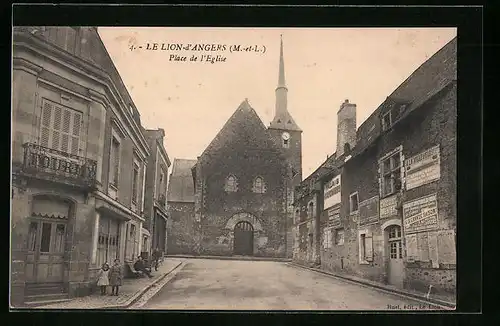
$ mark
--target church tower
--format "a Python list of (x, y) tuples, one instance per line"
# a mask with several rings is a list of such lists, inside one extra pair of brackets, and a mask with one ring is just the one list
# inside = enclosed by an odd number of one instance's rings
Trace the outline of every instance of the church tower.
[(291, 184), (293, 185), (292, 189), (302, 181), (302, 146), (301, 141), (302, 131), (292, 117), (288, 110), (287, 103), (287, 93), (288, 91), (285, 80), (284, 58), (283, 51), (283, 40), (281, 36), (280, 47), (278, 84), (275, 93), (276, 98), (275, 111), (275, 115), (268, 129), (273, 138), (282, 148), (287, 160), (291, 167), (293, 176)]

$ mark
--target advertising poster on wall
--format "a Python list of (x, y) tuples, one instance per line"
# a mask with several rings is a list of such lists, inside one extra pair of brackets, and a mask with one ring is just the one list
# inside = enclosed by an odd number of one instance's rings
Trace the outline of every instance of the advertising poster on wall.
[(359, 225), (364, 225), (377, 222), (379, 218), (379, 196), (375, 196), (359, 203)]
[(334, 177), (331, 181), (324, 185), (324, 209), (327, 209), (341, 202), (341, 175), (337, 175), (339, 176)]
[(396, 210), (397, 204), (397, 195), (392, 195), (394, 196), (387, 197), (380, 200), (380, 219), (383, 219), (393, 217), (398, 215), (397, 208)]
[(437, 205), (437, 195), (435, 194), (429, 196), (423, 197), (403, 204), (403, 220), (405, 233), (407, 234), (430, 230), (437, 229), (437, 223), (438, 214)]
[(440, 156), (439, 145), (431, 148), (410, 158), (405, 161), (406, 185), (406, 189), (408, 190), (439, 180), (440, 176)]

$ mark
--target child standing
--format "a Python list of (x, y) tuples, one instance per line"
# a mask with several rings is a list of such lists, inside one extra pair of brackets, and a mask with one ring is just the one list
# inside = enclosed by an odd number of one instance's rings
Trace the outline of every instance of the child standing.
[(113, 265), (110, 270), (110, 284), (112, 288), (112, 294), (110, 295), (118, 296), (119, 288), (122, 284), (122, 270), (120, 265), (120, 261), (119, 259), (115, 259)]
[(101, 295), (105, 295), (106, 293), (107, 286), (109, 285), (109, 265), (105, 262), (102, 266), (100, 271), (99, 271), (97, 284), (100, 288)]

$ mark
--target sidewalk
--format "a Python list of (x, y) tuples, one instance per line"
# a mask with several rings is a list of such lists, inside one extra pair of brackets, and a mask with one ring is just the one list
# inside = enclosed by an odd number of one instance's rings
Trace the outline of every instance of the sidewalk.
[(405, 289), (403, 290), (390, 285), (377, 282), (354, 276), (350, 275), (345, 275), (323, 270), (318, 268), (314, 268), (292, 262), (287, 264), (294, 267), (296, 267), (310, 270), (356, 283), (367, 286), (390, 292), (396, 294), (418, 299), (431, 303), (449, 308), (455, 309), (456, 305), (456, 299), (452, 296), (440, 295), (431, 293), (428, 299), (426, 296), (426, 293), (422, 293), (417, 291)]
[(96, 293), (89, 296), (75, 298), (69, 301), (53, 304), (35, 307), (37, 309), (114, 309), (124, 309), (131, 305), (136, 301), (149, 289), (154, 285), (163, 279), (184, 261), (180, 259), (170, 258), (166, 258), (157, 271), (152, 272), (153, 278), (144, 277), (136, 279), (125, 278), (119, 292), (119, 296), (110, 296), (111, 290), (112, 289), (108, 288), (108, 295), (102, 297), (97, 290)]
[(175, 258), (204, 259), (227, 260), (234, 260), (257, 261), (273, 261), (286, 262), (290, 262), (293, 260), (286, 258), (263, 257), (247, 256), (219, 256), (197, 255), (191, 255), (177, 254), (172, 255), (166, 255), (167, 258)]

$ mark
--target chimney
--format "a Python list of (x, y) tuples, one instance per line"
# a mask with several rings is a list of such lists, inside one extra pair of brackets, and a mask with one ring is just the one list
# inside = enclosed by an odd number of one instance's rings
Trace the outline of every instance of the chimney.
[(344, 154), (348, 156), (350, 151), (356, 144), (356, 104), (350, 103), (347, 98), (341, 105), (339, 110), (337, 113), (337, 136), (336, 157), (339, 157)]

